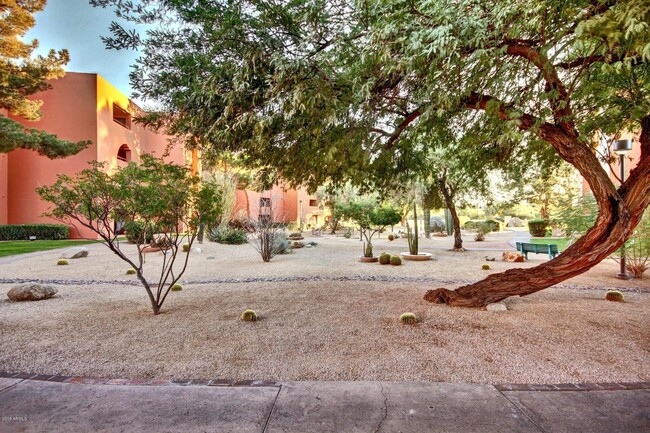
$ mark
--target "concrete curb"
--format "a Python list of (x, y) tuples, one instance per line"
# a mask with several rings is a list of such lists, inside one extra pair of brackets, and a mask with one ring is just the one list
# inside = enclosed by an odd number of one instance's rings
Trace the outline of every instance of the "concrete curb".
[[(268, 380), (243, 380), (237, 381), (229, 379), (136, 379), (114, 378), (100, 378), (77, 376), (67, 376), (0, 371), (0, 378), (7, 378), (40, 381), (95, 385), (124, 385), (147, 386), (209, 386), (232, 387), (281, 387), (282, 383)], [(573, 383), (551, 384), (492, 384), (499, 391), (602, 391), (637, 390), (650, 390), (650, 382), (604, 382), (602, 383)]]

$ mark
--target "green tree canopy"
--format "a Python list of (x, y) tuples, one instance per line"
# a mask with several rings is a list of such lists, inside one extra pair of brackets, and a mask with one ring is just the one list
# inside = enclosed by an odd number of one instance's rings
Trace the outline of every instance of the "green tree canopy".
[[(195, 144), (206, 149), (243, 151), (254, 164), (275, 167), (284, 179), (316, 185), (329, 181), (345, 180), (382, 187), (412, 176), (418, 160), (417, 144), (452, 116), (493, 145), (496, 155), (535, 155), (538, 160), (560, 157), (575, 166), (590, 185), (600, 208), (595, 227), (558, 258), (531, 271), (492, 275), (484, 281), (453, 291), (438, 290), (429, 297), (432, 301), (477, 306), (514, 294), (533, 293), (592, 267), (617, 249), (631, 233), (650, 200), (650, 9), (647, 0), (489, 0), (427, 1), (423, 0), (289, 1), (256, 0), (196, 2), (146, 1), (137, 6), (117, 0), (92, 0), (96, 5), (116, 5), (122, 17), (159, 26), (142, 38), (113, 25), (115, 37), (107, 40), (109, 47), (142, 47), (143, 54), (132, 74), (132, 84), (141, 95), (161, 102), (164, 111), (147, 119), (155, 126), (166, 125), (171, 133), (199, 137)], [(594, 154), (591, 141), (598, 130), (613, 139), (621, 130), (640, 131), (641, 159), (624, 185), (617, 189)]]
[[(33, 50), (38, 47), (38, 41), (25, 42), (22, 38), (34, 24), (33, 14), (44, 9), (46, 0), (9, 0), (0, 2), (0, 15), (3, 19), (0, 23), (0, 110), (5, 110), (11, 114), (29, 120), (40, 120), (42, 101), (27, 98), (28, 96), (51, 88), (46, 80), (64, 76), (63, 66), (69, 62), (68, 50), (51, 51), (45, 57), (41, 56), (32, 57)], [(32, 149), (50, 158), (64, 157), (77, 153), (89, 145), (88, 141), (73, 143), (59, 139), (55, 136), (35, 129), (28, 129), (0, 113), (0, 153), (5, 153), (18, 148)]]

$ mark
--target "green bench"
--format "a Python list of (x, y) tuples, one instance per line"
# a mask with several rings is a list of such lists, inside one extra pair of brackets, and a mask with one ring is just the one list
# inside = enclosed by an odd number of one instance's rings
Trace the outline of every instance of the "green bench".
[(534, 244), (530, 243), (516, 242), (516, 247), (519, 252), (523, 254), (527, 261), (528, 259), (528, 253), (530, 252), (538, 254), (539, 253), (544, 253), (549, 255), (549, 259), (553, 259), (559, 253), (557, 244)]

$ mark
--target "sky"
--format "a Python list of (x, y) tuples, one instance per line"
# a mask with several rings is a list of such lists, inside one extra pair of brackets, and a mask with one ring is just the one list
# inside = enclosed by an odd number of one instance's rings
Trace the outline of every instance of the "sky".
[(70, 56), (70, 61), (65, 69), (70, 72), (79, 72), (98, 73), (126, 95), (131, 96), (131, 88), (129, 82), (130, 65), (134, 63), (138, 52), (121, 50), (106, 50), (100, 36), (110, 36), (108, 28), (112, 21), (118, 21), (112, 9), (95, 8), (89, 5), (88, 0), (48, 0), (44, 10), (35, 14), (36, 25), (26, 35), (24, 40), (38, 39), (39, 47), (34, 53), (44, 55), (51, 49), (68, 49)]

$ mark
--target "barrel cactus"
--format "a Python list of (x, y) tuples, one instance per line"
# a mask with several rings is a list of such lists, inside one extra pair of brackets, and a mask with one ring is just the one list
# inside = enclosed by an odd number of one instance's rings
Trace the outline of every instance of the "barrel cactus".
[(183, 288), (181, 284), (175, 283), (177, 284), (173, 284), (170, 289), (172, 291), (181, 291)]
[(182, 250), (184, 252), (189, 252), (190, 250), (190, 244), (186, 244), (188, 243), (184, 244), (183, 243)]
[(61, 259), (57, 261), (57, 265), (67, 265), (69, 264), (68, 260), (64, 259)]
[(417, 318), (414, 313), (408, 312), (406, 312), (401, 315), (399, 319), (401, 323), (406, 324), (413, 324), (417, 323)]
[(131, 268), (126, 271), (126, 275), (132, 275), (136, 274), (136, 270), (132, 268)]
[(387, 253), (383, 252), (385, 253), (380, 254), (379, 258), (379, 262), (381, 265), (385, 265), (390, 264), (391, 255)]
[(398, 266), (402, 264), (402, 260), (400, 256), (396, 255), (392, 255), (390, 258), (390, 264), (396, 266)]
[(482, 267), (483, 270), (489, 270), (492, 268), (487, 264), (483, 264)]
[(246, 309), (240, 316), (240, 320), (252, 322), (253, 321), (257, 321), (258, 317), (255, 311), (250, 309)]
[(607, 292), (606, 291), (605, 299), (609, 301), (622, 302), (624, 301), (624, 297), (623, 293), (617, 290), (611, 290)]

